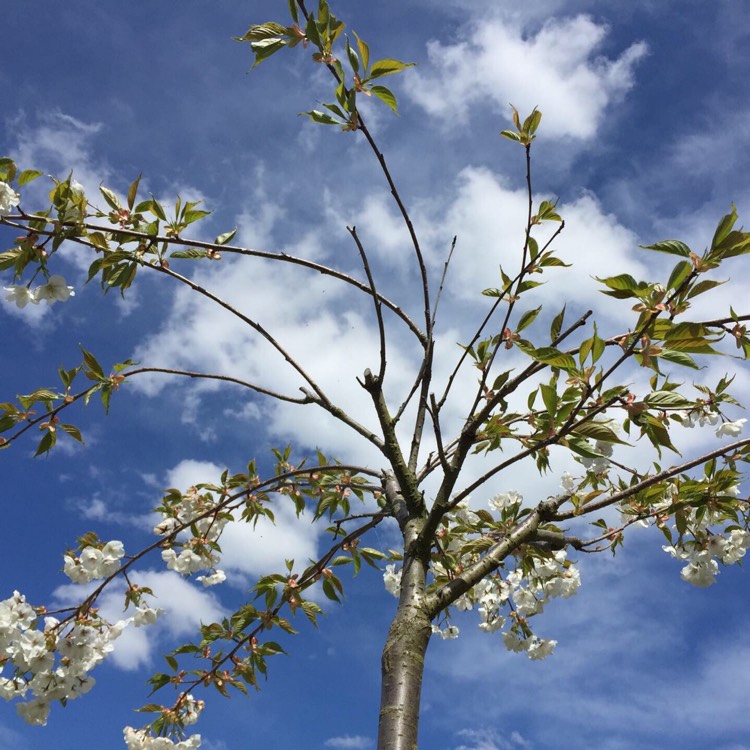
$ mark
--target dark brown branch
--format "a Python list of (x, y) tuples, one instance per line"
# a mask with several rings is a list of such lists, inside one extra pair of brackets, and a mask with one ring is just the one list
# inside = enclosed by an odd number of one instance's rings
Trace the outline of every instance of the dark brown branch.
[(378, 327), (380, 346), (380, 365), (378, 378), (382, 382), (384, 378), (386, 367), (386, 338), (381, 306), (367, 255), (354, 227), (346, 227), (352, 237), (358, 249), (369, 284), (372, 296)]

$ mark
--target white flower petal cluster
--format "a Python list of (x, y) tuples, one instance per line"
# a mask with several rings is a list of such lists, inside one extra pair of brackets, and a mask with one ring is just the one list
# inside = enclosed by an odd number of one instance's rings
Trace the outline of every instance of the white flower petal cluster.
[(729, 421), (722, 423), (716, 430), (716, 435), (719, 437), (727, 436), (732, 437), (737, 437), (741, 434), (743, 426), (747, 419), (743, 418), (733, 422)]
[(530, 659), (535, 660), (541, 660), (552, 654), (557, 644), (556, 640), (547, 640), (541, 639), (534, 635), (524, 638), (520, 638), (513, 632), (503, 633), (503, 640), (506, 647), (509, 651), (516, 652), (527, 652)]
[(607, 470), (610, 464), (609, 458), (613, 455), (613, 443), (596, 440), (593, 445), (593, 450), (601, 456), (594, 458), (584, 457), (580, 457), (581, 464), (590, 472), (596, 474), (600, 474)]
[(454, 625), (448, 625), (446, 628), (442, 629), (437, 625), (433, 624), (432, 627), (432, 633), (440, 636), (444, 640), (451, 640), (457, 638), (460, 632), (458, 627)]
[(12, 301), (22, 310), (28, 303), (36, 304), (45, 299), (49, 305), (57, 301), (66, 301), (75, 294), (74, 288), (67, 285), (65, 279), (61, 276), (56, 274), (49, 277), (47, 283), (32, 289), (26, 286), (14, 285), (3, 289), (10, 293), (5, 297), (6, 301)]
[(172, 548), (166, 549), (162, 551), (162, 559), (166, 563), (168, 568), (177, 572), (183, 575), (187, 575), (199, 571), (213, 568), (219, 560), (218, 555), (212, 554), (199, 554), (186, 546), (178, 552)]
[(509, 491), (509, 492), (496, 495), (488, 501), (489, 507), (494, 510), (501, 512), (507, 509), (513, 509), (519, 507), (523, 500), (522, 495), (516, 491)]
[(677, 559), (683, 560), (687, 563), (681, 570), (682, 579), (698, 587), (706, 587), (715, 583), (715, 579), (719, 572), (718, 560), (725, 564), (734, 564), (741, 560), (750, 546), (750, 532), (739, 529), (732, 529), (727, 536), (715, 534), (709, 536), (705, 548), (694, 548), (688, 549), (683, 546), (663, 546), (664, 550)]
[(168, 537), (172, 536), (181, 528), (191, 527), (194, 536), (180, 545), (162, 550), (162, 557), (168, 568), (186, 576), (199, 571), (208, 570), (214, 571), (209, 575), (196, 578), (206, 587), (217, 585), (226, 580), (225, 572), (216, 568), (221, 556), (210, 550), (207, 545), (218, 541), (229, 519), (214, 514), (202, 516), (215, 508), (216, 504), (210, 493), (200, 494), (197, 488), (192, 487), (184, 495), (179, 505), (171, 507), (169, 516), (165, 514), (162, 520), (154, 526), (153, 531), (156, 535)]
[(175, 742), (168, 738), (164, 737), (155, 737), (147, 733), (146, 730), (136, 730), (131, 727), (125, 727), (123, 734), (127, 750), (195, 750), (201, 746), (201, 735), (194, 735), (182, 741)]
[(715, 578), (719, 571), (718, 564), (709, 550), (688, 550), (671, 546), (663, 546), (663, 549), (675, 558), (687, 561), (681, 572), (682, 579), (698, 587), (706, 587), (711, 585), (715, 582)]
[(140, 627), (146, 625), (153, 625), (161, 615), (164, 614), (164, 610), (160, 608), (153, 608), (146, 606), (140, 606), (136, 608), (133, 620), (135, 627)]
[(84, 583), (112, 576), (120, 567), (120, 561), (124, 554), (124, 547), (122, 542), (114, 540), (107, 543), (100, 549), (92, 546), (85, 547), (78, 556), (64, 555), (64, 573), (75, 583)]
[(400, 591), (402, 572), (401, 570), (396, 571), (396, 565), (394, 564), (387, 565), (383, 574), (383, 578), (386, 591), (396, 597), (400, 596)]
[(720, 416), (717, 412), (701, 409), (694, 409), (689, 411), (684, 410), (675, 412), (674, 414), (684, 427), (692, 429), (697, 425), (701, 427), (708, 425), (714, 426), (718, 424), (720, 420)]
[(5, 216), (11, 214), (16, 206), (17, 207), (20, 201), (20, 196), (6, 182), (0, 181), (0, 216)]
[[(18, 705), (17, 710), (27, 723), (38, 725), (46, 724), (52, 702), (72, 700), (88, 692), (94, 684), (94, 679), (88, 674), (113, 648), (113, 643), (130, 621), (126, 620), (111, 624), (100, 618), (87, 621), (77, 621), (65, 629), (54, 617), (45, 617), (43, 631), (33, 627), (38, 619), (35, 611), (17, 591), (11, 598), (0, 602), (0, 662), (4, 662), (3, 669), (12, 665), (14, 672), (11, 676), (0, 676), (0, 697), (6, 700), (25, 697), (30, 690), (34, 698)], [(61, 657), (56, 666), (55, 653)]]
[(221, 569), (216, 569), (213, 574), (206, 576), (199, 576), (195, 579), (205, 587), (210, 587), (222, 583), (226, 581), (226, 574)]

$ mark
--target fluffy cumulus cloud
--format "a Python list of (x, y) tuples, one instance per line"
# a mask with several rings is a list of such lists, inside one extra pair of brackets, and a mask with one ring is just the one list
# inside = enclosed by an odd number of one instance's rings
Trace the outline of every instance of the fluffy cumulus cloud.
[(608, 104), (622, 97), (632, 87), (635, 65), (648, 52), (645, 43), (635, 42), (613, 60), (596, 54), (607, 34), (607, 28), (586, 15), (551, 18), (533, 32), (529, 30), (523, 20), (498, 17), (472, 22), (460, 29), (456, 41), (448, 44), (437, 41), (430, 42), (428, 48), (430, 67), (424, 72), (417, 71), (406, 79), (408, 94), (426, 111), (447, 123), (460, 124), (467, 121), (474, 106), (493, 105), (505, 115), (509, 100), (523, 113), (537, 106), (544, 112), (546, 136), (590, 139), (595, 135)]
[[(511, 276), (515, 275), (523, 242), (528, 199), (524, 191), (511, 189), (503, 178), (484, 168), (466, 167), (459, 175), (455, 197), (445, 209), (426, 223), (434, 246), (443, 247), (447, 237), (456, 234), (458, 238), (455, 260), (450, 270), (447, 291), (467, 303), (476, 301), (483, 288), (501, 286), (500, 265)], [(549, 269), (537, 280), (547, 282), (536, 294), (547, 304), (575, 303), (586, 307), (601, 305), (604, 299), (593, 277), (611, 275), (613, 270), (638, 276), (646, 271), (639, 255), (638, 238), (620, 224), (615, 216), (606, 213), (593, 194), (584, 194), (571, 202), (558, 204), (558, 211), (565, 219), (565, 228), (551, 247), (572, 267)], [(536, 234), (541, 246), (560, 225), (549, 222)], [(535, 196), (535, 206), (543, 196)], [(571, 299), (571, 290), (575, 290), (575, 300)]]

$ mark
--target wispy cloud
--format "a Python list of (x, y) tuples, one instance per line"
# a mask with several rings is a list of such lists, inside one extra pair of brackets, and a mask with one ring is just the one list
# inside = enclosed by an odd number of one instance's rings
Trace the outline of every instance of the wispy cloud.
[(366, 750), (374, 745), (372, 738), (359, 735), (344, 735), (330, 738), (325, 741), (324, 746), (331, 748), (335, 748), (339, 750)]

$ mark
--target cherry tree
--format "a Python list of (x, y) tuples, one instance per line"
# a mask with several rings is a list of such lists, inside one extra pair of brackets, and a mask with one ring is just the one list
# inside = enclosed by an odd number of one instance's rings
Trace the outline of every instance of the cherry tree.
[[(709, 357), (732, 356), (732, 368), (750, 352), (747, 318), (719, 297), (711, 320), (692, 314), (696, 298), (715, 293), (732, 259), (750, 252), (750, 234), (737, 229), (733, 205), (701, 253), (676, 240), (657, 241), (642, 250), (673, 257), (669, 273), (647, 280), (620, 273), (598, 279), (605, 296), (629, 304), (619, 329), (607, 330), (575, 302), (554, 311), (540, 303), (536, 288), (565, 265), (554, 246), (565, 225), (554, 199), (538, 199), (533, 190), (532, 151), (543, 116), (537, 108), (524, 117), (512, 109), (512, 127), (500, 133), (524, 158), (528, 210), (514, 267), (500, 268), (471, 334), (439, 369), (435, 360), (440, 301), (454, 263), (455, 238), (438, 275), (433, 274), (394, 173), (362, 115), (361, 103), (366, 96), (397, 112), (397, 98), (382, 80), (411, 66), (397, 59), (372, 57), (369, 45), (335, 16), (325, 0), (312, 12), (302, 0), (289, 0), (289, 21), (254, 25), (237, 40), (250, 48), (256, 64), (296, 46), (330, 74), (334, 89), (330, 102), (304, 113), (316, 124), (341, 130), (375, 158), (403, 224), (418, 282), (406, 299), (395, 299), (356, 226), (345, 227), (362, 268), (358, 276), (305, 256), (233, 245), (233, 230), (208, 242), (191, 238), (192, 225), (209, 215), (195, 202), (178, 199), (173, 210), (153, 196), (143, 197), (138, 176), (122, 196), (107, 186), (88, 196), (72, 175), (52, 180), (48, 206), (27, 206), (27, 186), (44, 175), (9, 158), (0, 160), (0, 223), (20, 233), (12, 247), (0, 255), (0, 268), (10, 275), (5, 295), (18, 306), (77, 302), (75, 291), (57, 270), (58, 252), (75, 252), (89, 258), (88, 281), (126, 295), (141, 273), (183, 286), (240, 322), (280, 357), (301, 385), (296, 393), (221, 372), (198, 372), (125, 361), (106, 366), (85, 347), (79, 364), (58, 370), (59, 382), (0, 404), (0, 441), (7, 461), (15, 445), (41, 433), (35, 454), (46, 455), (62, 440), (84, 441), (74, 417), (76, 408), (99, 399), (106, 410), (131, 379), (160, 375), (210, 381), (265, 399), (319, 410), (374, 448), (378, 463), (343, 464), (321, 452), (305, 456), (289, 447), (275, 450), (273, 472), (250, 459), (245, 469), (186, 489), (168, 489), (155, 511), (154, 542), (139, 551), (88, 532), (64, 552), (63, 572), (84, 591), (77, 606), (55, 611), (30, 603), (18, 591), (0, 603), (0, 694), (31, 724), (46, 724), (52, 704), (78, 698), (93, 686), (92, 669), (105, 659), (124, 628), (150, 626), (161, 616), (151, 588), (139, 584), (139, 566), (157, 556), (169, 569), (209, 587), (223, 584), (221, 535), (230, 524), (255, 524), (285, 502), (327, 528), (328, 548), (315, 561), (294, 560), (256, 580), (252, 597), (222, 621), (203, 625), (196, 637), (165, 656), (169, 669), (149, 680), (158, 697), (172, 688), (175, 694), (142, 707), (151, 724), (123, 730), (127, 748), (197, 748), (201, 736), (187, 734), (214, 691), (224, 696), (256, 686), (299, 615), (318, 622), (320, 594), (337, 603), (343, 599), (342, 568), (381, 567), (383, 584), (398, 599), (390, 630), (384, 636), (378, 748), (404, 750), (416, 747), (425, 656), (431, 638), (453, 639), (468, 620), (529, 659), (544, 659), (556, 649), (539, 616), (550, 599), (575, 595), (580, 583), (578, 563), (586, 554), (616, 552), (634, 526), (655, 526), (665, 537), (664, 551), (682, 562), (682, 579), (697, 586), (712, 585), (720, 566), (738, 563), (750, 544), (748, 501), (740, 496), (741, 468), (750, 455), (750, 438), (740, 438), (744, 419), (733, 419), (732, 376), (688, 386), (680, 380)], [(357, 377), (362, 396), (376, 417), (372, 426), (352, 416), (274, 331), (274, 322), (249, 313), (205, 286), (191, 271), (194, 263), (220, 263), (228, 258), (290, 265), (347, 286), (368, 301), (378, 342), (370, 367)], [(512, 488), (521, 466), (553, 474), (561, 454), (573, 455), (578, 471), (559, 474), (557, 494), (526, 498)], [(711, 425), (716, 436), (698, 456), (681, 456), (674, 428)], [(406, 337), (420, 365), (403, 393), (391, 387), (393, 362)], [(108, 586), (124, 584), (126, 617), (111, 623), (96, 606)], [(397, 550), (380, 550), (371, 532), (387, 522), (398, 526), (401, 542)], [(487, 490), (500, 477), (508, 488), (497, 495)]]

